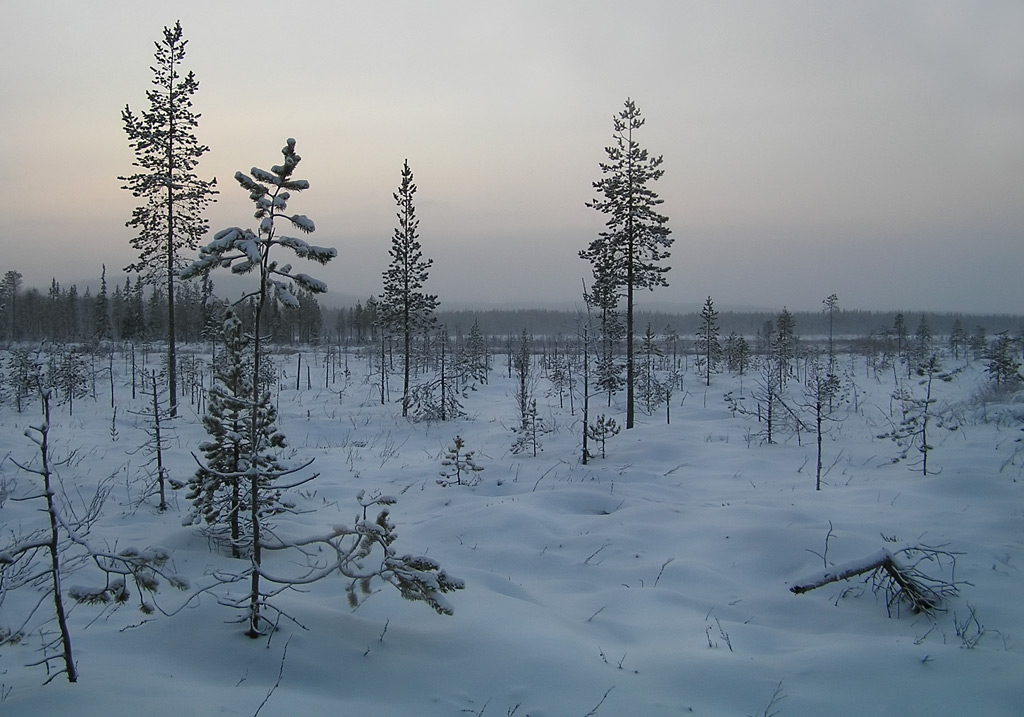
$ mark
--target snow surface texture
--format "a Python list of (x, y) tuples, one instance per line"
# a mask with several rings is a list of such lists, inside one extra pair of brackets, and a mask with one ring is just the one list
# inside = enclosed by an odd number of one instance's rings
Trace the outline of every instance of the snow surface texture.
[[(941, 473), (925, 478), (911, 463), (890, 463), (898, 447), (875, 437), (887, 427), (893, 379), (866, 377), (862, 360), (842, 364), (856, 373), (859, 414), (846, 405), (825, 446), (824, 490), (814, 491), (814, 441), (780, 433), (778, 445), (758, 445), (755, 420), (730, 415), (721, 398), (726, 390), (740, 391), (739, 378), (717, 374), (707, 390), (692, 367), (674, 398), (671, 426), (660, 411), (608, 441), (606, 460), (579, 461), (579, 422), (538, 384), (537, 397), (549, 427), (537, 458), (510, 454), (516, 408), (500, 356), (489, 383), (463, 401), (469, 418), (451, 423), (406, 423), (397, 404), (380, 406), (373, 370), (353, 355), (350, 379), (322, 388), (295, 390), (294, 374), (280, 382), (280, 426), (300, 458), (313, 458), (320, 478), (291, 493), (302, 513), (276, 519), (281, 528), (308, 535), (356, 518), (358, 490), (394, 495), (399, 552), (425, 553), (467, 585), (449, 596), (455, 616), (441, 617), (384, 585), (354, 611), (348, 606), (339, 577), (275, 599), (308, 630), (286, 622), (270, 640), (249, 640), (235, 613), (204, 594), (174, 617), (144, 616), (130, 604), (115, 610), (76, 605), (69, 615), (81, 682), (71, 685), (60, 676), (47, 686), (44, 668), (23, 666), (39, 659), (39, 631), (0, 649), (0, 711), (5, 715), (213, 714), (248, 715), (580, 715), (1020, 715), (1024, 710), (1024, 479), (1019, 465), (1007, 464), (1021, 431), (998, 407), (960, 403), (964, 424), (959, 432), (935, 436), (928, 465)], [(96, 481), (115, 475), (114, 488), (91, 539), (125, 546), (170, 548), (175, 569), (198, 585), (211, 570), (237, 566), (181, 520), (186, 508), (181, 491), (162, 515), (150, 501), (134, 509), (144, 457), (128, 454), (146, 440), (144, 419), (133, 414), (124, 375), (117, 382), (117, 441), (112, 440), (110, 395), (75, 402), (73, 418), (55, 405), (50, 438), (58, 455), (77, 450), (75, 461), (59, 469), (66, 490), (88, 496)], [(870, 554), (896, 543), (942, 545), (956, 553), (960, 593), (936, 616), (888, 615), (884, 601), (860, 577), (794, 596), (788, 588), (798, 579)], [(6, 460), (1, 464), (0, 525), (12, 532), (40, 524), (37, 506), (10, 498), (30, 491), (33, 479)], [(196, 467), (190, 453), (206, 435), (186, 398), (166, 458), (172, 478), (185, 481)], [(437, 485), (444, 455), (458, 433), (484, 469), (475, 487)], [(22, 415), (0, 407), (0, 455), (32, 461), (35, 448), (21, 433), (39, 415), (36, 403)], [(985, 381), (978, 361), (939, 391), (942, 406), (967, 400)], [(0, 627), (14, 627), (39, 594), (23, 588), (0, 605)], [(313, 368), (313, 384), (323, 386), (323, 358), (306, 351), (302, 363)], [(166, 588), (156, 598), (166, 610), (180, 606), (185, 595)], [(591, 416), (622, 413), (600, 396), (592, 401)], [(294, 370), (294, 357), (276, 356), (282, 372)]]

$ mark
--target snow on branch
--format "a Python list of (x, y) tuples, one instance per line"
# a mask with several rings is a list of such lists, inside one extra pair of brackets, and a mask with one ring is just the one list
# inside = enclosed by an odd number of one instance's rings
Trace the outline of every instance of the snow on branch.
[[(272, 184), (280, 184), (280, 178), (275, 174), (259, 168), (257, 167), (252, 167), (250, 173), (255, 180)], [(239, 177), (236, 173), (236, 179)], [(243, 183), (243, 187), (250, 188), (245, 186)], [(239, 182), (242, 183), (242, 182), (239, 178)]]
[[(891, 616), (893, 608), (905, 603), (909, 606), (912, 612), (931, 614), (941, 609), (945, 600), (958, 594), (958, 583), (954, 580), (955, 554), (948, 551), (927, 546), (913, 545), (904, 545), (894, 548), (883, 548), (867, 556), (847, 562), (797, 581), (790, 588), (791, 593), (801, 594), (828, 584), (868, 573), (874, 593), (883, 592), (886, 597), (886, 606)], [(933, 563), (939, 570), (948, 570), (949, 578), (935, 578), (921, 570), (924, 562)]]
[[(250, 191), (250, 197), (255, 200), (268, 193), (268, 189), (240, 171), (237, 171), (234, 176), (237, 182), (241, 185), (243, 189)], [(257, 170), (254, 167), (254, 172)]]
[(296, 229), (306, 233), (312, 233), (315, 229), (315, 225), (313, 221), (304, 215), (295, 215), (291, 217), (291, 222)]

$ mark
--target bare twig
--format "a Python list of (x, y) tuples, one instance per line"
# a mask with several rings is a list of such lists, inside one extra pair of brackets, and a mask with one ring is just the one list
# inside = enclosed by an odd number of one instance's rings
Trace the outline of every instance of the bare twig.
[(614, 684), (612, 687), (608, 688), (599, 702), (594, 708), (584, 715), (584, 717), (591, 717), (596, 714), (599, 709), (603, 704), (606, 700), (609, 694), (614, 688)]
[(287, 654), (288, 647), (291, 638), (289, 638), (284, 646), (279, 666), (279, 670), (277, 678), (275, 682), (268, 691), (265, 697), (254, 713), (253, 717), (256, 717), (267, 703), (280, 684), (283, 678), (283, 672)]

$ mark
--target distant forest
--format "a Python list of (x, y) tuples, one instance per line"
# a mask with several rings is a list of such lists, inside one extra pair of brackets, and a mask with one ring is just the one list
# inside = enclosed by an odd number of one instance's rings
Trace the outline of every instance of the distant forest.
[[(166, 334), (166, 298), (161, 290), (130, 279), (112, 288), (102, 279), (98, 290), (63, 287), (55, 279), (45, 292), (33, 287), (23, 287), (20, 272), (8, 270), (0, 283), (0, 340), (8, 342), (131, 340), (160, 341)], [(314, 295), (296, 288), (300, 306), (295, 309), (275, 306), (266, 316), (269, 337), (279, 345), (330, 343), (358, 344), (375, 341), (378, 330), (377, 300), (373, 297), (349, 307), (322, 308)], [(586, 312), (543, 309), (444, 310), (443, 304), (436, 313), (437, 323), (454, 336), (468, 334), (475, 322), (482, 334), (498, 338), (527, 333), (539, 337), (572, 336)], [(176, 298), (176, 324), (180, 339), (188, 343), (205, 340), (217, 315), (214, 285), (207, 282), (183, 282)], [(958, 318), (963, 331), (973, 335), (980, 327), (988, 337), (1005, 331), (1016, 336), (1024, 330), (1024, 316), (902, 312), (907, 331), (913, 333), (924, 317), (933, 336), (949, 336)], [(893, 332), (899, 311), (876, 312), (838, 309), (833, 316), (833, 334), (840, 340)], [(635, 319), (640, 333), (650, 326), (653, 333), (662, 336), (673, 332), (684, 341), (693, 339), (700, 325), (699, 312), (639, 311)], [(732, 333), (749, 338), (757, 337), (767, 322), (777, 320), (778, 311), (720, 311), (717, 320), (722, 337)], [(829, 334), (828, 312), (792, 312), (797, 334), (807, 339), (823, 338)]]
[[(893, 329), (897, 314), (902, 313), (907, 326), (912, 333), (924, 315), (933, 335), (950, 335), (957, 318), (968, 333), (981, 326), (990, 335), (1006, 331), (1013, 335), (1024, 328), (1024, 316), (891, 311), (879, 312), (839, 309), (833, 315), (833, 332), (836, 337), (856, 338)], [(535, 335), (573, 334), (582, 315), (569, 311), (530, 309), (445, 311), (443, 307), (437, 312), (438, 320), (454, 331), (466, 331), (477, 321), (482, 332), (491, 335), (517, 334), (524, 329)], [(641, 332), (649, 325), (656, 334), (663, 334), (670, 328), (682, 338), (692, 338), (700, 325), (700, 312), (675, 313), (663, 311), (646, 312), (640, 309), (635, 317)], [(779, 312), (761, 311), (723, 311), (718, 314), (719, 331), (724, 337), (733, 332), (748, 338), (757, 336), (767, 321), (775, 321)], [(829, 318), (827, 312), (792, 312), (799, 335), (810, 338), (827, 336), (829, 332)]]

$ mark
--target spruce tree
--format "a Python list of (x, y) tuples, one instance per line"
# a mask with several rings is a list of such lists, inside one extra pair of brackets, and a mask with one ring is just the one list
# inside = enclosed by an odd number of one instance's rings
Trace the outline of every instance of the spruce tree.
[(660, 263), (668, 257), (672, 241), (666, 217), (656, 211), (663, 202), (649, 185), (664, 175), (662, 156), (652, 156), (640, 146), (634, 135), (646, 123), (639, 109), (631, 99), (626, 99), (623, 110), (613, 118), (613, 144), (605, 148), (608, 161), (600, 164), (603, 177), (592, 185), (601, 195), (586, 205), (608, 216), (606, 229), (579, 255), (592, 263), (596, 286), (613, 293), (624, 291), (626, 302), (626, 370), (627, 406), (626, 429), (632, 429), (634, 422), (634, 394), (635, 380), (634, 347), (634, 295), (636, 290), (668, 285), (664, 274), (670, 269)]
[(398, 191), (393, 195), (398, 209), (397, 213), (398, 225), (395, 229), (390, 250), (391, 262), (383, 275), (383, 292), (380, 309), (382, 325), (400, 336), (403, 348), (403, 378), (402, 415), (407, 418), (411, 401), (410, 390), (412, 339), (415, 334), (433, 326), (435, 310), (438, 304), (436, 295), (425, 294), (422, 290), (428, 278), (432, 260), (423, 258), (418, 232), (419, 221), (415, 213), (414, 196), (417, 190), (409, 164), (405, 159)]
[(200, 86), (193, 72), (181, 75), (187, 44), (179, 21), (173, 28), (164, 27), (162, 41), (156, 43), (153, 87), (145, 94), (150, 108), (136, 115), (127, 104), (122, 112), (123, 125), (135, 157), (136, 173), (119, 177), (125, 188), (143, 203), (134, 210), (126, 226), (139, 232), (131, 240), (131, 246), (139, 252), (139, 260), (125, 270), (143, 274), (148, 282), (163, 282), (166, 290), (166, 310), (167, 372), (170, 412), (175, 417), (177, 403), (175, 312), (175, 282), (182, 263), (178, 253), (185, 249), (195, 249), (200, 239), (208, 230), (208, 222), (201, 215), (215, 194), (216, 180), (202, 180), (194, 173), (199, 161), (209, 148), (199, 142), (195, 134), (200, 115), (192, 110), (193, 96)]

